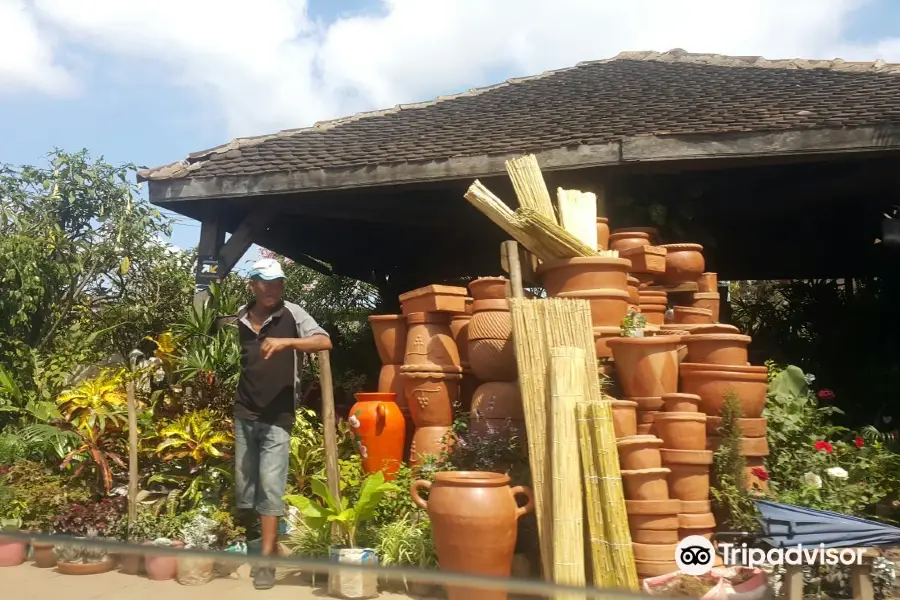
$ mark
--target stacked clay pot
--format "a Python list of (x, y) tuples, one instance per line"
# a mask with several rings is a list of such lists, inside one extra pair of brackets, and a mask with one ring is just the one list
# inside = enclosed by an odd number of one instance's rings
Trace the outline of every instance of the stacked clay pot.
[(460, 356), (450, 328), (450, 314), (441, 312), (423, 312), (407, 314), (407, 339), (404, 363), (400, 370), (410, 417), (415, 426), (410, 449), (409, 464), (416, 467), (429, 455), (436, 457), (450, 450), (448, 439), (453, 420), (453, 406), (459, 399), (462, 370)]
[(410, 415), (406, 399), (403, 380), (400, 376), (406, 350), (407, 330), (406, 316), (393, 314), (391, 315), (371, 315), (368, 319), (370, 323), (379, 357), (382, 363), (379, 375), (377, 393), (395, 393), (395, 401), (404, 417), (405, 425), (404, 457), (408, 457), (414, 429), (414, 425)]
[(665, 321), (665, 314), (667, 309), (668, 301), (667, 293), (664, 291), (658, 291), (639, 289), (638, 293), (639, 299), (639, 306), (641, 313), (646, 317), (648, 325), (662, 326)]
[(689, 243), (661, 245), (666, 249), (666, 271), (658, 277), (659, 282), (665, 285), (678, 285), (684, 283), (697, 282), (704, 272), (705, 262), (703, 254), (703, 245)]
[(463, 377), (461, 383), (459, 401), (462, 411), (466, 412), (470, 410), (473, 393), (479, 383), (472, 372), (468, 356), (468, 338), (469, 324), (472, 318), (471, 309), (473, 299), (466, 298), (466, 314), (452, 314), (450, 324), (451, 333), (459, 351)]

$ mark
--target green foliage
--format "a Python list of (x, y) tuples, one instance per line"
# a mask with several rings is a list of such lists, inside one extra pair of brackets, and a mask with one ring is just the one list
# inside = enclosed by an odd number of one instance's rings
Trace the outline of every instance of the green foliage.
[(380, 564), (387, 566), (415, 566), (421, 568), (437, 568), (437, 559), (431, 529), (430, 522), (423, 516), (404, 516), (382, 526), (377, 533), (376, 551), (379, 557)]
[(503, 473), (510, 476), (511, 485), (531, 485), (530, 468), (525, 440), (520, 433), (521, 429), (516, 426), (509, 420), (498, 426), (492, 426), (486, 431), (470, 431), (469, 414), (457, 410), (457, 416), (452, 427), (453, 434), (457, 440), (452, 453), (443, 458), (441, 468), (445, 470), (480, 471)]
[(289, 483), (293, 488), (294, 493), (303, 494), (309, 492), (309, 481), (313, 477), (324, 471), (325, 454), (324, 449), (324, 437), (321, 424), (317, 419), (315, 412), (309, 409), (301, 408), (297, 412), (291, 435), (290, 446), (290, 479)]
[[(84, 504), (90, 502), (91, 494), (87, 488), (58, 473), (52, 472), (41, 464), (23, 460), (10, 467), (4, 477), (6, 484), (0, 483), (0, 490), (7, 489), (11, 494), (10, 503), (15, 502), (22, 508), (19, 515), (22, 519), (24, 528), (31, 531), (50, 532), (54, 518), (72, 504)], [(0, 501), (0, 507), (6, 502)]]
[(742, 417), (740, 401), (738, 397), (732, 393), (727, 396), (722, 411), (722, 420), (718, 433), (721, 438), (721, 444), (714, 454), (713, 459), (711, 496), (716, 517), (716, 521), (724, 531), (755, 531), (758, 527), (755, 520), (756, 510), (747, 487), (747, 479), (745, 475), (746, 460), (741, 453), (741, 431), (736, 420)]

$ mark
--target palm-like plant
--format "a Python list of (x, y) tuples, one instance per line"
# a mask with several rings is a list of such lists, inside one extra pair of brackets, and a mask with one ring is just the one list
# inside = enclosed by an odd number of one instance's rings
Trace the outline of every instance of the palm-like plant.
[(123, 376), (121, 372), (107, 372), (100, 373), (97, 377), (84, 381), (74, 388), (64, 391), (57, 399), (57, 403), (60, 414), (66, 419), (80, 427), (83, 422), (88, 427), (93, 427), (94, 423), (108, 418), (127, 406), (127, 397), (122, 388)]
[(234, 439), (230, 431), (215, 427), (216, 423), (221, 421), (219, 416), (209, 409), (202, 409), (181, 416), (169, 424), (161, 428), (159, 434), (162, 439), (155, 450), (166, 461), (189, 458), (198, 466), (211, 459), (223, 458), (228, 455), (224, 448), (233, 445)]

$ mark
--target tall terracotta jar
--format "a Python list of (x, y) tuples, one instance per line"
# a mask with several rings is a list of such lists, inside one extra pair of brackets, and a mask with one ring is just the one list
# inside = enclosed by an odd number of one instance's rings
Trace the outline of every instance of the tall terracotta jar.
[(394, 479), (403, 460), (404, 445), (406, 433), (405, 419), (392, 393), (356, 393), (357, 401), (350, 410), (348, 421), (362, 459), (363, 470), (367, 473), (382, 472), (387, 480)]
[(452, 336), (456, 344), (458, 352), (460, 356), (461, 365), (464, 369), (468, 367), (469, 363), (468, 350), (468, 337), (469, 325), (472, 318), (471, 314), (464, 314), (460, 315), (451, 315), (450, 328)]
[(664, 335), (639, 338), (630, 338), (626, 337), (610, 339), (607, 343), (612, 350), (620, 384), (627, 397), (659, 397), (677, 391), (678, 379), (678, 350), (682, 336), (672, 335)]
[(404, 388), (409, 412), (416, 427), (445, 426), (453, 425), (453, 406), (458, 401), (462, 374), (456, 373), (433, 372), (409, 370), (403, 368), (400, 376), (404, 379)]
[(407, 331), (406, 318), (402, 315), (372, 315), (368, 317), (373, 333), (377, 350), (382, 364), (401, 364), (404, 359), (406, 345)]
[(607, 250), (609, 246), (610, 228), (609, 229), (608, 219), (604, 217), (598, 217), (596, 225), (597, 233), (598, 250)]
[[(411, 494), (415, 503), (427, 511), (430, 519), (440, 570), (503, 578), (510, 578), (514, 548), (516, 543), (518, 519), (533, 510), (533, 497), (530, 489), (522, 486), (510, 487), (508, 475), (483, 472), (442, 472), (436, 474), (434, 484), (419, 479), (412, 485)], [(507, 600), (507, 591), (448, 586), (448, 600)], [(420, 496), (420, 490), (430, 490), (427, 502)], [(524, 496), (525, 504), (520, 507), (517, 503), (516, 496)]]
[(468, 285), (469, 290), (474, 301), (493, 299), (506, 299), (507, 295), (507, 287), (509, 280), (503, 277), (483, 277), (471, 281)]
[(479, 300), (473, 303), (473, 314), (468, 331), (468, 352), (470, 367), (476, 378), (482, 381), (514, 381), (517, 377), (517, 366), (512, 338), (512, 324), (508, 301), (504, 299)]
[(461, 362), (458, 350), (450, 329), (450, 314), (433, 312), (431, 313), (410, 313), (407, 317), (408, 329), (403, 364), (408, 365), (430, 366), (432, 371), (440, 371), (461, 372)]
[(632, 263), (626, 259), (609, 257), (592, 256), (556, 260), (543, 263), (536, 271), (541, 278), (549, 297), (557, 296), (562, 292), (602, 289), (609, 289), (626, 290), (628, 273)]

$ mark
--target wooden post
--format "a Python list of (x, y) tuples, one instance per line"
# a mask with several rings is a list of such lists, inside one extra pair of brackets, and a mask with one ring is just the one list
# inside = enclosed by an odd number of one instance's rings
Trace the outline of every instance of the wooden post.
[(501, 261), (506, 263), (510, 280), (510, 296), (513, 298), (524, 298), (524, 291), (520, 258), (518, 245), (516, 241), (511, 240), (503, 242), (501, 249)]
[(340, 476), (338, 460), (337, 438), (332, 374), (329, 351), (319, 351), (317, 355), (319, 371), (319, 378), (322, 401), (322, 414), (323, 426), (326, 476), (328, 488), (335, 500), (340, 501)]
[(135, 382), (132, 380), (127, 383), (127, 402), (129, 433), (129, 473), (128, 496), (128, 508), (129, 540), (131, 527), (137, 518), (137, 502), (139, 469), (138, 460), (138, 442), (137, 417), (135, 391)]
[(782, 583), (781, 596), (787, 600), (803, 600), (804, 596), (804, 578), (803, 565), (786, 565)]

